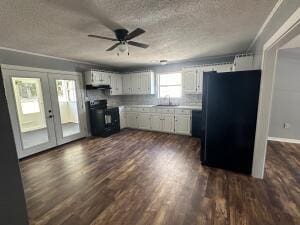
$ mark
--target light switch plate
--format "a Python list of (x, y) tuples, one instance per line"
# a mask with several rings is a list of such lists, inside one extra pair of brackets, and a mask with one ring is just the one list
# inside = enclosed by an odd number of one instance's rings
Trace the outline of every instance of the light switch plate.
[(290, 128), (290, 123), (285, 122), (283, 126), (283, 128), (288, 129)]

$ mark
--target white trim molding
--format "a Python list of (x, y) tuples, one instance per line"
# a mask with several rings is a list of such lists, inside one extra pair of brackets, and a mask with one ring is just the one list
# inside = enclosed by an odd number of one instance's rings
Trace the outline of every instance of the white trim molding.
[(0, 46), (0, 50), (4, 50), (14, 52), (26, 54), (37, 56), (49, 58), (60, 60), (67, 61), (75, 63), (77, 63), (89, 65), (100, 66), (94, 63), (92, 63), (81, 61), (70, 59), (59, 57), (43, 54), (27, 51), (21, 50), (10, 48)]
[(279, 0), (275, 5), (272, 10), (269, 14), (265, 21), (261, 27), (253, 40), (247, 50), (248, 51), (253, 47), (257, 40), (264, 30), (267, 25), (270, 21), (279, 8), (281, 4), (282, 4), (284, 0)]
[(43, 72), (55, 74), (75, 75), (82, 75), (82, 73), (80, 72), (76, 72), (64, 71), (48, 69), (39, 68), (29, 67), (19, 66), (15, 65), (1, 64), (1, 69), (12, 70), (24, 71), (39, 72)]
[(276, 71), (276, 67), (278, 51), (280, 48), (282, 46), (291, 40), (299, 34), (300, 30), (300, 6), (295, 11), (282, 25), (263, 46), (262, 71), (260, 92), (258, 109), (256, 129), (253, 161), (252, 172), (252, 176), (258, 178), (263, 178), (264, 174), (265, 161), (267, 148), (267, 143), (268, 137), (271, 112), (274, 83)]
[(271, 141), (283, 142), (292, 143), (300, 144), (300, 140), (296, 139), (279, 138), (275, 137), (268, 137), (268, 140)]

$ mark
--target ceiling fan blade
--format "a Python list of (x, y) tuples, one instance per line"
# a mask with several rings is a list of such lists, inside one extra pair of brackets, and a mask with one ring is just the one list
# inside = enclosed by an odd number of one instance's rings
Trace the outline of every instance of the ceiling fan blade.
[(117, 43), (115, 44), (106, 50), (107, 51), (112, 51), (113, 50), (121, 44), (122, 43)]
[(144, 31), (146, 30), (140, 29), (142, 28), (138, 28), (136, 29), (127, 35), (125, 39), (128, 40), (130, 40), (146, 32)]
[(130, 41), (126, 43), (129, 43), (127, 44), (134, 46), (142, 48), (148, 48), (149, 46), (149, 45), (137, 42), (132, 41)]
[(113, 38), (106, 37), (97, 35), (88, 35), (88, 37), (90, 37), (102, 39), (114, 41), (119, 41), (117, 39)]

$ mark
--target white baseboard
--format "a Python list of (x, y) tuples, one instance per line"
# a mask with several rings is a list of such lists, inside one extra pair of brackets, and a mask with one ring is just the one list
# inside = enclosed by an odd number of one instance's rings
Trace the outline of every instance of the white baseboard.
[(294, 143), (300, 144), (300, 140), (294, 139), (281, 138), (273, 137), (268, 137), (268, 140), (273, 141), (283, 142)]

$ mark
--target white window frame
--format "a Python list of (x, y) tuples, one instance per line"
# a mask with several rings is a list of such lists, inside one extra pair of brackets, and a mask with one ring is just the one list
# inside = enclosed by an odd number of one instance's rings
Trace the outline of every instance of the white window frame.
[[(171, 98), (176, 99), (182, 98), (183, 93), (182, 88), (182, 75), (181, 71), (177, 71), (175, 72), (171, 72), (161, 73), (157, 74), (157, 98), (162, 99), (166, 97), (167, 96), (160, 96), (160, 88), (161, 86), (163, 87), (176, 86), (180, 86), (181, 88), (181, 90), (180, 97), (172, 97), (171, 95)], [(180, 85), (164, 85), (160, 85), (160, 76), (162, 75), (166, 75), (169, 74), (180, 74), (181, 78), (179, 79), (181, 80)]]

